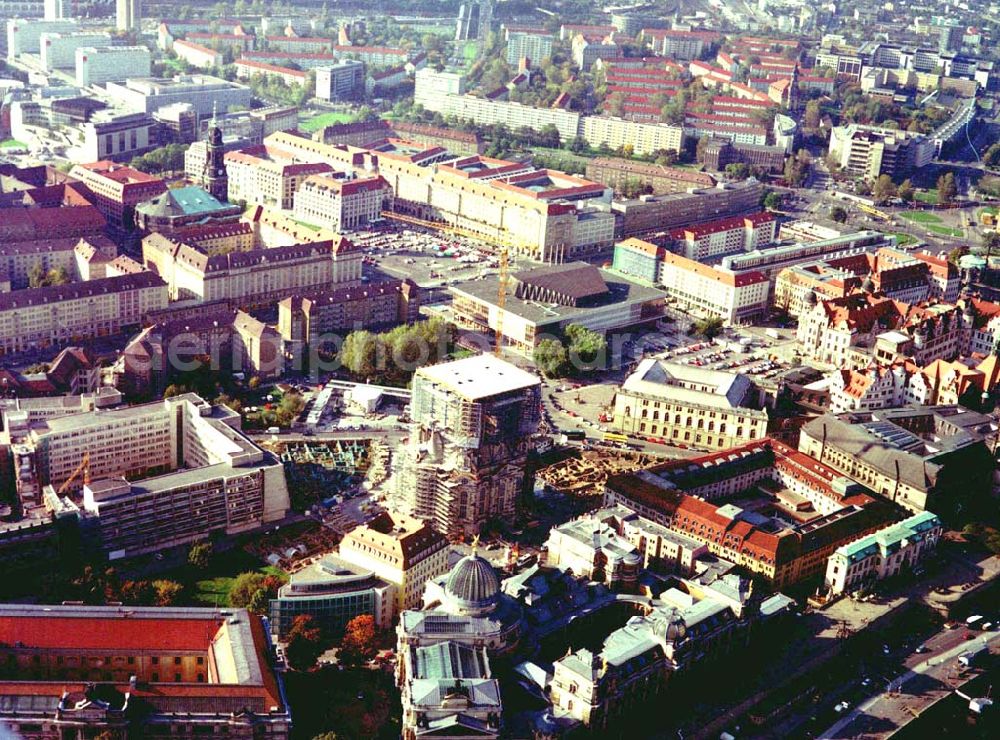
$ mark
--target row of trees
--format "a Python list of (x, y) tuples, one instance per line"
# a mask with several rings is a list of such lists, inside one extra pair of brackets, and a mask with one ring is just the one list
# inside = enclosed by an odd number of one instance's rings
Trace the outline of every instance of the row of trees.
[(79, 601), (89, 605), (104, 605), (115, 601), (126, 605), (167, 607), (181, 603), (184, 590), (183, 584), (168, 579), (144, 580), (125, 579), (112, 567), (87, 564), (74, 574), (68, 576), (54, 573), (43, 581), (38, 594), (43, 602), (56, 603), (63, 601)]
[(133, 158), (130, 163), (131, 167), (147, 173), (156, 174), (167, 172), (178, 172), (184, 170), (184, 156), (188, 145), (174, 143), (160, 147), (140, 156)]
[(414, 371), (421, 366), (438, 362), (448, 356), (454, 347), (455, 335), (455, 326), (438, 317), (409, 325), (401, 325), (387, 332), (375, 333), (364, 330), (352, 332), (344, 341), (339, 357), (341, 364), (356, 378), (383, 385), (405, 386), (410, 380)]

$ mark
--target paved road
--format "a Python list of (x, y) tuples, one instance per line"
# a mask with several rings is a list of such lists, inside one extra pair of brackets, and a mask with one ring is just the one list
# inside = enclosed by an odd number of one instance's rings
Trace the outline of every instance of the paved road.
[(1000, 632), (975, 633), (972, 639), (964, 640), (965, 630), (961, 628), (953, 631), (944, 631), (927, 643), (933, 652), (914, 656), (904, 662), (908, 670), (887, 680), (885, 691), (863, 702), (817, 737), (826, 739), (889, 736), (940, 698), (951, 693), (959, 682), (956, 673), (956, 659), (973, 646), (982, 643), (992, 644), (1000, 638)]

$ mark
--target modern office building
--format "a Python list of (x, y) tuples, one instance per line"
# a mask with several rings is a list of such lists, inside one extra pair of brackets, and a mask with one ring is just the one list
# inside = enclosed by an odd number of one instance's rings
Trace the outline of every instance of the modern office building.
[(159, 142), (158, 135), (159, 125), (153, 117), (144, 113), (120, 114), (110, 110), (94, 113), (93, 118), (80, 126), (83, 136), (80, 158), (84, 161), (93, 162), (108, 160), (115, 162), (126, 162), (158, 146)]
[(850, 175), (873, 182), (884, 173), (895, 179), (900, 179), (930, 164), (936, 154), (936, 148), (933, 140), (922, 135), (910, 133), (896, 129), (888, 129), (853, 124), (846, 126), (833, 127), (831, 133), (828, 156)]
[(327, 554), (304, 569), (292, 573), (288, 582), (280, 587), (276, 598), (270, 600), (270, 625), (277, 639), (285, 639), (296, 618), (302, 615), (312, 616), (326, 635), (341, 636), (349, 620), (361, 615), (373, 615), (377, 630), (388, 630), (396, 613), (395, 587), (377, 576), (374, 572), (347, 561), (333, 554)]
[(546, 338), (560, 337), (567, 326), (573, 324), (604, 333), (652, 323), (663, 315), (666, 293), (580, 261), (516, 272), (508, 283), (504, 305), (498, 303), (499, 280), (494, 278), (467, 281), (451, 287), (453, 312), (457, 324), (489, 335), (501, 331), (503, 344), (518, 353), (530, 357), (538, 343)]
[(489, 519), (512, 521), (524, 481), (527, 455), (539, 422), (540, 384), (539, 378), (491, 355), (480, 355), (418, 369), (414, 377), (409, 444), (395, 456), (395, 493), (405, 513), (425, 521), (436, 530), (449, 536), (477, 535)]
[(670, 443), (703, 449), (728, 449), (767, 436), (768, 413), (762, 406), (760, 392), (745, 375), (648, 358), (641, 362), (636, 369), (622, 384), (615, 396), (613, 418), (613, 425), (616, 430), (643, 438), (650, 436), (665, 439)]
[(324, 175), (313, 175), (304, 179), (295, 194), (293, 212), (297, 220), (334, 231), (351, 231), (361, 229), (374, 222), (381, 221), (383, 210), (391, 210), (392, 191), (385, 179), (379, 176), (364, 178), (343, 179)]
[(616, 235), (626, 237), (668, 232), (674, 229), (708, 222), (727, 217), (759, 212), (763, 189), (762, 183), (753, 178), (740, 183), (728, 183), (720, 182), (713, 187), (661, 195), (649, 196), (613, 202), (612, 209), (621, 220), (620, 230)]
[(169, 80), (152, 78), (130, 78), (123, 83), (111, 82), (107, 83), (107, 93), (110, 97), (137, 112), (151, 113), (175, 103), (189, 103), (200, 117), (207, 117), (217, 110), (228, 110), (233, 107), (250, 108), (252, 92), (248, 87), (204, 74), (180, 76)]
[(455, 41), (484, 41), (491, 29), (493, 17), (493, 0), (469, 0), (460, 5), (456, 28)]
[(91, 46), (76, 49), (75, 67), (76, 83), (79, 87), (102, 84), (111, 81), (118, 82), (137, 77), (149, 77), (151, 70), (151, 54), (145, 46), (117, 46), (95, 47)]
[(834, 596), (871, 587), (883, 579), (911, 572), (926, 558), (932, 554), (943, 532), (943, 526), (936, 514), (924, 511), (839, 548), (828, 558), (825, 582), (829, 595)]
[(448, 543), (445, 537), (422, 521), (401, 513), (384, 511), (371, 521), (348, 532), (339, 545), (340, 559), (362, 568), (366, 568), (384, 581), (393, 585), (395, 590), (395, 614), (405, 610), (421, 606), (425, 584), (448, 571)]
[(343, 59), (332, 65), (316, 68), (316, 97), (333, 102), (357, 100), (359, 96), (364, 95), (365, 85), (365, 64), (359, 61), (348, 59)]
[(229, 737), (288, 740), (292, 722), (280, 675), (272, 664), (272, 644), (260, 617), (241, 609), (171, 608), (59, 605), (52, 606), (5, 604), (0, 609), (0, 653), (3, 665), (0, 686), (0, 724), (15, 737), (56, 738), (125, 734), (143, 737), (222, 735)]
[[(246, 532), (283, 518), (290, 504), (281, 461), (254, 444), (239, 431), (240, 415), (224, 406), (213, 406), (192, 393), (160, 401), (112, 410), (100, 410), (51, 418), (31, 425), (11, 446), (18, 463), (15, 484), (23, 507), (32, 508), (43, 502), (49, 510), (77, 514), (86, 546), (98, 550), (111, 560), (141, 555), (219, 535)], [(66, 501), (61, 497), (75, 495), (79, 503)]]
[(43, 7), (43, 17), (45, 21), (58, 20), (72, 18), (72, 0), (44, 0)]
[(130, 33), (137, 33), (141, 30), (142, 14), (142, 0), (116, 0), (116, 27), (118, 31)]

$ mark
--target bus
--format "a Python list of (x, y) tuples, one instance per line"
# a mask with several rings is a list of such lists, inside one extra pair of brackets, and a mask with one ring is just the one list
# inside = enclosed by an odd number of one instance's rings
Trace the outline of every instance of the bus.
[(603, 441), (618, 444), (626, 444), (629, 442), (629, 438), (625, 434), (609, 432), (605, 432), (602, 437)]

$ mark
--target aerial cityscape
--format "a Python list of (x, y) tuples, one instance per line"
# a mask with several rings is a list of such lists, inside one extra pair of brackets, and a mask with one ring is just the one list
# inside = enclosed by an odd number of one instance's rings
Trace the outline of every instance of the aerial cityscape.
[(1000, 0), (629, 0), (618, 5), (579, 0), (0, 0), (0, 567), (0, 740), (121, 740), (228, 737), (258, 740), (1000, 738), (1000, 438)]

